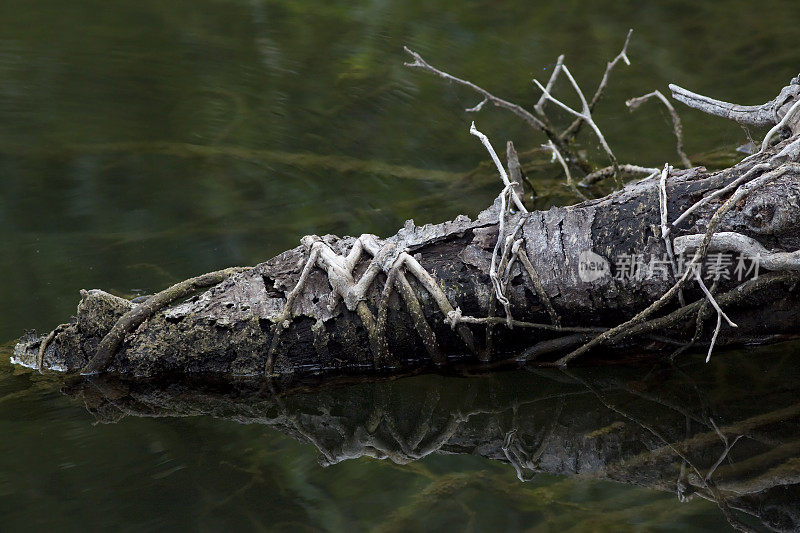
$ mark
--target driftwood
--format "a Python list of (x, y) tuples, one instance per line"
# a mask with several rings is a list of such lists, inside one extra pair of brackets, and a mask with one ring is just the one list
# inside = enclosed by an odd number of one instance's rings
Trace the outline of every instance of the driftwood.
[[(692, 344), (708, 346), (709, 357), (714, 345), (776, 341), (796, 335), (799, 320), (800, 216), (800, 76), (769, 103), (753, 107), (733, 106), (672, 86), (674, 96), (689, 105), (745, 123), (772, 126), (759, 152), (726, 170), (710, 172), (701, 166), (680, 171), (668, 166), (605, 197), (545, 211), (527, 212), (518, 183), (521, 173), (513, 145), (508, 144), (508, 173), (486, 137), (473, 126), (471, 131), (485, 145), (505, 185), (496, 202), (473, 220), (463, 215), (442, 224), (418, 226), (411, 220), (393, 237), (305, 236), (300, 246), (252, 268), (230, 269), (185, 281), (139, 304), (97, 290), (83, 291), (76, 318), (45, 337), (27, 336), (16, 347), (14, 361), (31, 367), (93, 374), (108, 371), (139, 377), (167, 374), (206, 373), (230, 376), (298, 376), (304, 374), (399, 373), (465, 363), (495, 366), (511, 364), (567, 364), (588, 353), (607, 360), (680, 352)], [(618, 163), (591, 115), (615, 63), (627, 60), (627, 39), (622, 51), (608, 66), (596, 95), (588, 102), (561, 57), (547, 87), (537, 83), (543, 93), (534, 115), (466, 81), (443, 73), (409, 50), (415, 62), (409, 64), (466, 86), (490, 102), (513, 111), (549, 137), (548, 148), (564, 169), (571, 189), (577, 190), (571, 172), (580, 172), (591, 181), (650, 169)], [(584, 123), (592, 129), (612, 164), (609, 169), (590, 173), (573, 151), (574, 135)], [(549, 94), (557, 75), (563, 74), (581, 99), (581, 111), (572, 110)], [(547, 101), (578, 118), (559, 136), (542, 109)], [(738, 253), (738, 262), (721, 263), (722, 252)], [(182, 302), (175, 302), (213, 283), (217, 285)], [(706, 319), (716, 313), (716, 327), (707, 327)], [(672, 112), (679, 141), (679, 122)]]
[[(170, 382), (163, 385), (104, 376), (76, 380), (64, 388), (67, 394), (82, 401), (97, 419), (110, 424), (127, 417), (212, 416), (246, 424), (262, 424), (317, 448), (323, 467), (364, 456), (406, 464), (433, 454), (470, 454), (507, 464), (523, 482), (543, 473), (613, 481), (674, 493), (676, 513), (681, 502), (699, 498), (715, 502), (734, 527), (747, 531), (754, 518), (770, 531), (796, 531), (800, 526), (800, 466), (796, 458), (800, 432), (800, 391), (793, 358), (767, 348), (758, 361), (746, 353), (733, 354), (724, 374), (698, 361), (684, 368), (644, 365), (625, 367), (498, 373), (478, 379), (421, 378), (356, 384), (318, 390), (312, 382), (287, 390), (265, 390), (260, 379), (211, 384), (203, 380)], [(470, 470), (466, 488), (527, 498), (521, 486), (489, 471)], [(402, 530), (414, 508), (397, 507), (382, 529)], [(448, 482), (448, 475), (421, 490), (434, 498), (451, 495), (450, 491), (432, 489)], [(617, 513), (643, 519), (639, 508), (617, 509)]]

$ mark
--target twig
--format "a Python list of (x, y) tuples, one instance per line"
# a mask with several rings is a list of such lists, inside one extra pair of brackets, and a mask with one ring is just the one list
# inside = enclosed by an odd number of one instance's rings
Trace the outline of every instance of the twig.
[[(589, 110), (593, 111), (596, 105), (602, 97), (608, 83), (610, 73), (621, 60), (629, 67), (631, 62), (627, 56), (627, 50), (633, 30), (634, 29), (630, 29), (627, 35), (622, 49), (618, 55), (611, 61), (607, 63), (606, 69), (596, 91), (589, 104)], [(576, 135), (584, 122), (579, 118), (574, 121), (559, 137), (563, 139), (568, 139)]]
[(712, 294), (708, 289), (702, 279), (699, 271), (695, 271), (695, 277), (697, 282), (705, 296), (717, 313), (717, 322), (709, 347), (707, 355), (706, 362), (709, 362), (715, 344), (721, 328), (723, 317), (730, 327), (738, 327), (723, 311), (718, 303)]
[(766, 150), (773, 136), (778, 133), (781, 129), (785, 128), (798, 112), (800, 109), (800, 99), (798, 99), (787, 112), (778, 124), (769, 130), (764, 139), (761, 146), (761, 150), (762, 152)]
[(580, 88), (566, 65), (563, 65), (562, 70), (567, 77), (578, 96), (581, 102), (582, 109), (580, 113), (559, 100), (553, 97), (547, 89), (541, 85), (537, 79), (532, 80), (542, 92), (544, 97), (566, 111), (585, 121), (592, 128), (601, 144), (615, 170), (615, 178), (619, 173), (617, 160), (607, 143), (602, 133), (592, 117), (591, 110), (587, 101)]
[[(550, 324), (536, 323), (526, 321), (512, 320), (514, 327), (542, 330), (547, 331), (571, 333), (573, 332), (582, 333), (596, 333), (605, 331), (608, 328), (598, 327), (578, 327), (554, 325)], [(475, 317), (462, 315), (460, 307), (448, 313), (447, 323), (452, 327), (462, 323), (466, 324), (487, 325), (497, 325), (506, 323), (505, 317)]]
[(671, 226), (675, 227), (679, 224), (693, 212), (699, 208), (705, 205), (714, 199), (727, 193), (734, 189), (753, 175), (757, 171), (770, 169), (771, 165), (767, 163), (761, 163), (753, 167), (741, 176), (722, 188), (704, 197), (684, 211), (677, 219), (672, 222)]
[(687, 168), (692, 168), (692, 163), (685, 153), (683, 145), (682, 126), (680, 119), (675, 109), (669, 101), (659, 90), (657, 90), (639, 97), (631, 98), (625, 102), (630, 111), (634, 111), (645, 102), (654, 97), (660, 100), (668, 110), (673, 124), (673, 131), (676, 138), (677, 152), (683, 165)]
[(478, 137), (489, 153), (499, 173), (504, 185), (510, 189), (512, 198), (519, 211), (527, 214), (527, 210), (514, 189), (512, 184), (505, 169), (500, 161), (487, 136), (479, 131), (476, 127), (473, 120), (469, 131), (471, 135)]
[(483, 100), (476, 105), (470, 108), (465, 108), (465, 112), (471, 113), (475, 112), (479, 112), (488, 101), (489, 101), (488, 98), (484, 98)]
[[(500, 244), (505, 238), (505, 221), (507, 210), (506, 194), (510, 195), (520, 212), (527, 214), (527, 210), (514, 189), (513, 184), (509, 179), (507, 174), (488, 138), (476, 128), (473, 121), (469, 132), (479, 138), (489, 153), (498, 171), (505, 186), (500, 194), (501, 204), (501, 211), (499, 215), (498, 235), (493, 252), (489, 275), (495, 290), (497, 299), (504, 307), (506, 314), (506, 318), (511, 326), (510, 302), (504, 293), (503, 281), (498, 277), (497, 260)], [(505, 257), (510, 243), (506, 243), (507, 245), (503, 255)]]
[[(669, 357), (670, 361), (674, 361), (678, 356), (693, 346), (701, 336), (703, 331), (703, 325), (706, 317), (706, 313), (709, 306), (709, 299), (703, 299), (697, 314), (695, 322), (695, 331), (690, 341), (671, 353)], [(713, 284), (709, 290), (715, 296), (718, 285), (718, 280), (714, 280)]]
[(578, 190), (573, 181), (571, 173), (566, 162), (560, 152), (552, 142), (548, 140), (548, 144), (544, 145), (543, 146), (551, 151), (555, 159), (559, 162), (563, 169), (567, 180), (567, 186), (571, 189), (574, 194), (583, 200), (587, 200), (587, 197), (582, 192)]
[(504, 238), (507, 207), (507, 202), (506, 198), (511, 186), (506, 186), (501, 192), (499, 196), (501, 203), (498, 218), (498, 235), (493, 250), (489, 274), (490, 280), (493, 286), (497, 300), (504, 306), (508, 318), (510, 319), (510, 301), (505, 297), (502, 285), (497, 275), (498, 265), (498, 253), (502, 242)]
[(404, 50), (415, 60), (404, 65), (411, 68), (420, 68), (430, 72), (442, 78), (456, 83), (469, 88), (479, 94), (483, 97), (483, 101), (468, 111), (477, 111), (481, 109), (486, 102), (490, 102), (496, 106), (506, 109), (517, 115), (528, 124), (535, 129), (542, 132), (559, 146), (564, 147), (563, 143), (556, 133), (541, 120), (520, 106), (497, 97), (480, 87), (466, 80), (451, 75), (432, 66), (423, 59), (419, 54), (404, 46)]
[(39, 373), (43, 373), (44, 367), (44, 360), (47, 349), (49, 345), (55, 338), (55, 337), (70, 325), (69, 323), (65, 323), (59, 325), (53, 330), (41, 341), (37, 355), (37, 366)]
[[(614, 175), (614, 167), (608, 166), (592, 172), (584, 177), (578, 184), (580, 187), (588, 187), (604, 179)], [(654, 175), (659, 173), (660, 169), (656, 168), (652, 168), (629, 164), (618, 165), (618, 169), (621, 175)]]
[(539, 276), (532, 264), (522, 244), (524, 240), (520, 239), (514, 243), (513, 252), (519, 258), (529, 277), (540, 300), (545, 307), (552, 320), (555, 325), (560, 327), (561, 323), (560, 317), (554, 308), (551, 301), (542, 284)]
[[(673, 276), (676, 280), (678, 276), (678, 271), (673, 250), (673, 245), (669, 236), (670, 230), (668, 226), (668, 200), (666, 188), (666, 180), (671, 169), (670, 165), (666, 163), (660, 177), (658, 190), (659, 194), (660, 225), (661, 235), (664, 241)], [(683, 306), (685, 303), (682, 291), (678, 293), (679, 303)]]
[[(720, 232), (714, 234), (709, 244), (709, 251), (734, 251), (748, 257), (758, 258), (759, 266), (771, 271), (800, 271), (800, 250), (789, 252), (772, 252), (755, 240), (745, 235), (734, 232)], [(675, 248), (678, 253), (682, 253), (687, 250), (697, 248), (702, 242), (704, 235), (698, 234), (675, 237)]]
[[(547, 92), (551, 91), (554, 84), (563, 67), (564, 59), (566, 57), (562, 54), (557, 59), (556, 64), (546, 86)], [(535, 111), (541, 116), (545, 118), (544, 105), (546, 103), (546, 99), (543, 94), (534, 106)]]
[(516, 359), (521, 362), (527, 363), (532, 362), (544, 355), (566, 350), (583, 344), (592, 338), (593, 333), (576, 333), (540, 341), (528, 348), (521, 354)]
[[(495, 289), (497, 300), (504, 306), (504, 310), (506, 314), (507, 325), (509, 329), (513, 328), (513, 318), (509, 299), (505, 296), (505, 292), (513, 265), (517, 255), (509, 255), (513, 247), (514, 240), (517, 233), (522, 227), (526, 219), (524, 217), (520, 217), (512, 232), (506, 236), (500, 232), (498, 234), (498, 239), (494, 248), (492, 260), (490, 267), (490, 278)], [(496, 266), (496, 258), (501, 240), (504, 243), (503, 248), (503, 252), (498, 266)]]
[(716, 325), (710, 341), (706, 359), (706, 363), (710, 362), (710, 359), (719, 334), (721, 330), (722, 322), (722, 315), (718, 311)]

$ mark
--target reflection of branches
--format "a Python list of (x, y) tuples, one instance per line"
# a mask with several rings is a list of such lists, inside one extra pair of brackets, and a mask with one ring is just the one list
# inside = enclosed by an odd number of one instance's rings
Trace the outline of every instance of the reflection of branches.
[(743, 435), (737, 435), (731, 443), (726, 435), (719, 430), (713, 419), (709, 419), (709, 421), (713, 427), (714, 430), (723, 442), (725, 449), (718, 459), (707, 472), (704, 479), (708, 483), (716, 470), (729, 454), (734, 445), (739, 441)]
[[(673, 444), (651, 425), (641, 421), (636, 417), (609, 402), (589, 383), (564, 369), (563, 372), (583, 384), (592, 391), (601, 403), (608, 408), (641, 427), (661, 441), (672, 453), (683, 461), (683, 465), (687, 465), (694, 471), (701, 486), (707, 491), (705, 495), (699, 492), (698, 494), (715, 502), (733, 527), (738, 530), (748, 532), (752, 530), (733, 515), (731, 510), (724, 496), (710, 479), (711, 475), (718, 465), (709, 470), (705, 476), (681, 449), (689, 449), (677, 444)], [(718, 461), (720, 464), (727, 456), (730, 449), (727, 444), (727, 439), (722, 439), (727, 448)], [(718, 429), (713, 435), (719, 437)], [(630, 466), (626, 460), (626, 468), (630, 468)], [(646, 455), (651, 458), (651, 454)]]
[[(530, 481), (537, 471), (538, 464), (548, 445), (548, 441), (553, 434), (558, 424), (558, 421), (564, 406), (563, 397), (558, 404), (549, 429), (545, 431), (536, 450), (531, 454), (527, 453), (526, 446), (522, 444), (517, 436), (517, 410), (516, 405), (513, 410), (513, 428), (507, 432), (502, 446), (502, 450), (508, 460), (514, 468), (518, 479), (523, 482)], [(526, 476), (523, 471), (528, 469), (531, 473)]]

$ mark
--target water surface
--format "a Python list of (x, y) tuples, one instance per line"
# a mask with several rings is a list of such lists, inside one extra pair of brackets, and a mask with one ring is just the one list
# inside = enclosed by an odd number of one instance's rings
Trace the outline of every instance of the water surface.
[[(154, 291), (191, 275), (235, 264), (254, 264), (298, 243), (303, 234), (393, 234), (407, 217), (423, 224), (476, 213), (491, 203), (499, 188), (490, 174), (467, 175), (487, 158), (467, 129), (473, 118), (498, 146), (512, 139), (522, 153), (543, 141), (511, 115), (489, 107), (475, 116), (462, 112), (480, 101), (468, 92), (402, 66), (404, 43), (433, 63), (525, 106), (537, 101), (530, 78), (546, 79), (560, 52), (586, 90), (595, 86), (607, 60), (618, 52), (628, 28), (635, 30), (629, 53), (633, 65), (616, 71), (596, 117), (621, 161), (658, 166), (675, 157), (668, 115), (653, 104), (629, 115), (623, 100), (674, 83), (724, 99), (751, 105), (768, 100), (800, 70), (794, 45), (800, 36), (794, 2), (713, 2), (489, 2), (302, 2), (214, 0), (160, 2), (7, 0), (0, 7), (0, 268), (0, 342), (11, 341), (28, 329), (49, 330), (75, 311), (79, 289), (99, 287), (127, 296)], [(510, 465), (477, 455), (434, 453), (408, 465), (363, 457), (320, 468), (315, 447), (269, 428), (210, 416), (126, 417), (99, 425), (77, 396), (61, 394), (59, 382), (10, 367), (5, 350), (0, 365), (0, 514), (4, 529), (19, 530), (35, 526), (67, 530), (119, 526), (125, 529), (290, 529), (357, 530), (391, 526), (483, 530), (703, 530), (728, 527), (717, 505), (698, 499), (679, 504), (673, 492), (585, 478), (540, 476), (523, 485)], [(715, 410), (747, 386), (745, 374), (731, 371), (744, 360), (782, 361), (796, 353), (797, 343), (716, 356), (708, 369), (697, 365), (699, 354), (687, 356), (685, 371), (717, 376)], [(739, 127), (680, 108), (690, 155), (744, 143), (748, 139)], [(529, 176), (558, 202), (568, 201), (554, 165)], [(768, 374), (766, 390), (790, 387), (790, 371)], [(447, 491), (450, 497), (429, 505), (419, 501), (426, 491)], [(415, 377), (445, 392), (455, 378)], [(587, 136), (584, 147), (592, 154), (597, 148)], [(471, 486), (465, 479), (493, 481)]]

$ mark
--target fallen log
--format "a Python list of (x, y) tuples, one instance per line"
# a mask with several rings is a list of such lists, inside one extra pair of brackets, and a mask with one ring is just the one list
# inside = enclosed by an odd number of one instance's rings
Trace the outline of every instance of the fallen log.
[[(27, 366), (93, 374), (109, 371), (137, 377), (192, 373), (259, 376), (411, 372), (457, 364), (557, 364), (563, 366), (594, 348), (592, 355), (608, 362), (652, 354), (673, 354), (692, 345), (712, 347), (716, 344), (761, 343), (798, 335), (800, 248), (800, 82), (798, 77), (771, 103), (751, 108), (736, 107), (733, 119), (774, 125), (758, 153), (725, 170), (710, 172), (701, 166), (680, 171), (669, 166), (604, 197), (546, 211), (527, 212), (514, 179), (519, 166), (510, 146), (508, 174), (485, 136), (472, 127), (491, 155), (506, 185), (495, 203), (473, 220), (465, 215), (441, 224), (418, 226), (411, 220), (393, 237), (305, 236), (301, 245), (255, 267), (210, 273), (177, 285), (139, 304), (97, 290), (83, 291), (76, 316), (45, 337), (27, 336), (16, 346), (14, 361)], [(564, 64), (562, 68), (584, 103), (581, 113), (565, 107), (542, 87), (544, 99), (571, 111), (594, 130), (613, 164), (609, 175), (618, 176), (621, 169), (591, 117), (591, 108)], [(565, 137), (556, 137), (548, 126), (549, 148), (561, 163), (572, 188), (571, 169), (577, 168)], [(711, 107), (718, 115), (724, 104), (673, 86), (684, 102)], [(442, 74), (412, 52), (416, 65)], [(705, 320), (716, 313), (716, 326), (708, 327)], [(194, 291), (208, 288), (205, 292), (180, 302)]]

